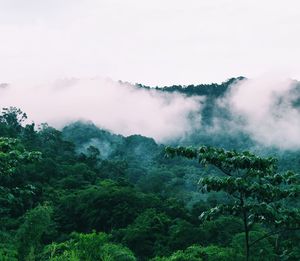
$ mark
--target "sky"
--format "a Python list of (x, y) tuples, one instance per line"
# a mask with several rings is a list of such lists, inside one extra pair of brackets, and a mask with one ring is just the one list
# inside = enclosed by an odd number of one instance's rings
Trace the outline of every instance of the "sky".
[(300, 2), (296, 0), (155, 0), (19, 0), (0, 0), (0, 82), (42, 82), (74, 77), (81, 78), (102, 77), (154, 86), (161, 85), (220, 82), (229, 78), (242, 75), (251, 78), (259, 77), (264, 74), (281, 74), (289, 78), (300, 79), (300, 18)]

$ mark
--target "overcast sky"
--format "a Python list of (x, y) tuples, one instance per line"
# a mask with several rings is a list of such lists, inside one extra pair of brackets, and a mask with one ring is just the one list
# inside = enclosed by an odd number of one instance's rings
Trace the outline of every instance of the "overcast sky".
[(0, 82), (13, 82), (23, 80), (45, 81), (71, 77), (86, 78), (97, 76), (132, 82), (154, 85), (185, 84), (192, 83), (219, 82), (231, 77), (240, 76), (255, 77), (265, 73), (280, 73), (300, 80), (300, 2), (296, 0), (93, 0), (0, 0)]

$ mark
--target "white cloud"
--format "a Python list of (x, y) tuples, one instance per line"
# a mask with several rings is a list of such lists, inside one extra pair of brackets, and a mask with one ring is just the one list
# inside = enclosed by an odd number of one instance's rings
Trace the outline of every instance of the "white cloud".
[[(78, 120), (90, 120), (99, 126), (124, 135), (139, 134), (152, 137), (160, 142), (186, 135), (200, 125), (200, 106), (199, 99), (193, 98), (188, 98), (179, 94), (164, 93), (154, 90), (149, 91), (142, 89), (138, 89), (128, 84), (120, 84), (110, 80), (96, 79), (88, 79), (84, 80), (72, 79), (65, 79), (52, 84), (38, 86), (34, 87), (30, 85), (23, 87), (13, 85), (8, 88), (0, 90), (0, 103), (2, 107), (15, 106), (20, 108), (28, 114), (29, 118), (38, 123), (46, 122), (56, 127), (63, 127), (66, 123)], [(199, 114), (199, 120), (193, 121), (190, 118), (191, 114)]]
[(262, 144), (269, 146), (275, 146), (284, 149), (300, 149), (300, 108), (295, 106), (295, 102), (300, 102), (300, 92), (295, 81), (280, 78), (273, 76), (264, 77), (243, 81), (234, 86), (231, 92), (223, 101), (223, 105), (228, 106), (235, 119), (243, 120), (235, 124), (236, 128), (243, 130), (250, 134), (255, 140)]

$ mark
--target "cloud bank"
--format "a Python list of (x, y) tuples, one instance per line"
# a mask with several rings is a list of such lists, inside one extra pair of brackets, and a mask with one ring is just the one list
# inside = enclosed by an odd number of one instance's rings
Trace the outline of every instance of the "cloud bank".
[(0, 101), (1, 107), (5, 107), (14, 106), (22, 109), (34, 122), (38, 124), (46, 122), (55, 127), (60, 128), (66, 124), (78, 120), (89, 120), (94, 122), (98, 126), (123, 135), (139, 134), (155, 138), (159, 142), (187, 135), (196, 128), (200, 128), (200, 122), (201, 116), (200, 112), (201, 107), (200, 98), (189, 98), (179, 94), (164, 93), (154, 90), (139, 89), (132, 85), (116, 82), (109, 80), (96, 78), (94, 79), (68, 79), (56, 81), (55, 83), (36, 86), (25, 84), (21, 86), (13, 85), (0, 89)]
[(300, 149), (300, 85), (295, 81), (286, 79), (282, 79), (273, 76), (241, 81), (231, 88), (230, 92), (222, 101), (222, 106), (228, 108), (234, 118), (230, 125), (247, 133), (255, 140), (261, 144), (268, 146), (275, 146), (282, 149)]
[(61, 128), (67, 124), (77, 120), (90, 120), (100, 127), (125, 136), (136, 134), (152, 137), (158, 142), (184, 141), (190, 134), (209, 135), (213, 138), (219, 135), (226, 138), (226, 133), (233, 137), (242, 133), (246, 133), (259, 145), (270, 147), (274, 146), (281, 149), (300, 149), (300, 84), (296, 81), (272, 76), (243, 80), (234, 84), (223, 98), (218, 101), (215, 108), (218, 113), (214, 113), (213, 126), (207, 126), (201, 123), (201, 112), (205, 101), (205, 97), (188, 97), (181, 93), (172, 93), (138, 88), (132, 85), (101, 78), (85, 79), (71, 78), (57, 81), (53, 83), (37, 85), (32, 84), (12, 85), (2, 84), (0, 90), (0, 107), (14, 106), (20, 108), (37, 124), (45, 122), (57, 128)]

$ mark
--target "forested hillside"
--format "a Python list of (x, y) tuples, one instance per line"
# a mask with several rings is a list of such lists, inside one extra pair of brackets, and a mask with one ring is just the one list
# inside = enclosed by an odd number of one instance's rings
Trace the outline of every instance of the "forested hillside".
[[(218, 101), (226, 94), (232, 83), (245, 79), (241, 77), (219, 84), (163, 88), (156, 88), (162, 92), (178, 92), (188, 96), (205, 96), (201, 119), (203, 128), (184, 137), (171, 140), (166, 144), (157, 144), (154, 139), (136, 134), (125, 137), (97, 127), (91, 122), (76, 122), (58, 130), (45, 123), (38, 126), (29, 122), (25, 113), (15, 107), (3, 108), (0, 119), (0, 261), (27, 260), (71, 260), (119, 260), (185, 261), (210, 260), (300, 260), (300, 231), (299, 192), (300, 150), (283, 150), (277, 147), (267, 147), (257, 143), (247, 132), (226, 130), (211, 132), (215, 117), (224, 119), (225, 124), (232, 116), (229, 112), (220, 107)], [(135, 88), (150, 88), (138, 84)]]

